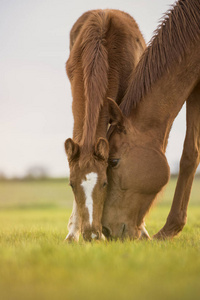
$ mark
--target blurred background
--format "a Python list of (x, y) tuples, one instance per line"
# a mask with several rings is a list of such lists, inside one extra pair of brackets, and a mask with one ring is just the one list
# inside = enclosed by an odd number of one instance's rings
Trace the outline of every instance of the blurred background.
[[(71, 109), (72, 100), (70, 86), (65, 70), (65, 64), (69, 55), (69, 32), (74, 23), (82, 13), (88, 10), (100, 8), (112, 8), (124, 10), (133, 16), (137, 22), (147, 43), (150, 39), (163, 13), (173, 4), (175, 0), (126, 0), (122, 1), (116, 0), (103, 0), (99, 1), (89, 0), (84, 1), (42, 0), (29, 1), (25, 0), (0, 0), (0, 38), (1, 42), (0, 53), (0, 163), (0, 178), (44, 177), (65, 177), (69, 175), (69, 170), (63, 146), (65, 139), (72, 136), (73, 120)], [(175, 122), (172, 129), (167, 150), (167, 156), (172, 173), (177, 173), (185, 134), (185, 108), (183, 108)]]
[[(70, 86), (65, 70), (65, 64), (69, 55), (69, 32), (76, 20), (87, 10), (102, 8), (112, 8), (124, 10), (133, 16), (137, 22), (147, 43), (157, 26), (158, 21), (175, 0), (58, 0), (0, 0), (0, 285), (1, 299), (30, 300), (73, 299), (125, 299), (200, 300), (199, 274), (200, 266), (199, 246), (200, 234), (200, 176), (194, 180), (188, 212), (188, 222), (179, 238), (164, 243), (155, 241), (131, 242), (84, 243), (81, 237), (79, 245), (63, 243), (67, 230), (67, 224), (71, 213), (73, 197), (72, 189), (67, 185), (69, 172), (64, 147), (65, 139), (72, 136), (73, 120), (71, 109), (72, 100)], [(165, 223), (173, 197), (177, 179), (174, 175), (169, 182), (164, 192), (159, 195), (153, 208), (145, 220), (150, 235), (155, 234)], [(183, 108), (173, 126), (170, 136), (167, 151), (167, 157), (173, 174), (177, 174), (185, 133), (185, 108)]]

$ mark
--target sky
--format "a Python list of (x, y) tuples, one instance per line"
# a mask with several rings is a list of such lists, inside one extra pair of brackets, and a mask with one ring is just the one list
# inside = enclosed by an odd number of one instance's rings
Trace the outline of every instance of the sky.
[[(82, 1), (54, 0), (0, 0), (0, 38), (1, 42), (0, 49), (0, 171), (8, 177), (19, 176), (24, 176), (29, 168), (36, 166), (41, 166), (47, 169), (50, 175), (58, 177), (69, 175), (69, 169), (64, 149), (64, 142), (68, 137), (72, 137), (73, 119), (71, 108), (72, 99), (71, 95), (70, 84), (65, 71), (65, 64), (69, 55), (69, 32), (76, 20), (87, 10), (109, 8), (119, 9), (129, 13), (135, 18), (147, 44), (157, 26), (159, 19), (175, 0), (122, 0), (103, 0), (99, 1), (89, 0)], [(172, 172), (177, 166), (182, 150), (185, 133), (185, 107), (176, 119), (171, 131), (167, 151), (167, 156)]]

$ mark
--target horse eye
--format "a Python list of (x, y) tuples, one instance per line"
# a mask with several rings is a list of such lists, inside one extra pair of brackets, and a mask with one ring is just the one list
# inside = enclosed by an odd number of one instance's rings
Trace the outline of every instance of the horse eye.
[(116, 167), (120, 159), (109, 159), (108, 162), (109, 166), (112, 167)]
[(70, 181), (69, 185), (70, 185), (73, 190), (74, 186), (73, 185)]

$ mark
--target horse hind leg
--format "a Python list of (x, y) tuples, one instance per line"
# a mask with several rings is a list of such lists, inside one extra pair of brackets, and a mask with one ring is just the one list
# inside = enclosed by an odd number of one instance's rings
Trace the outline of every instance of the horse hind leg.
[(69, 220), (68, 227), (69, 232), (64, 241), (71, 242), (73, 241), (78, 242), (80, 233), (80, 222), (77, 207), (75, 200), (73, 202), (73, 208), (72, 213)]
[(200, 84), (199, 82), (188, 99), (186, 103), (187, 127), (186, 135), (184, 145), (182, 156), (180, 164), (180, 170), (173, 201), (172, 206), (165, 225), (153, 238), (162, 239), (173, 237), (181, 231), (186, 223), (187, 217), (187, 209), (189, 201), (194, 176), (200, 160)]

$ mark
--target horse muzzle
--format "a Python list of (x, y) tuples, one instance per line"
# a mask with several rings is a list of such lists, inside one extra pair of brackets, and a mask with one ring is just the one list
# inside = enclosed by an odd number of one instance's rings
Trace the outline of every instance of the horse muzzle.
[(118, 225), (115, 231), (115, 232), (111, 230), (112, 229), (108, 226), (104, 226), (102, 227), (102, 231), (104, 235), (108, 240), (117, 239), (124, 239), (126, 235), (126, 228), (127, 230), (126, 224), (122, 223)]
[(88, 229), (90, 230), (84, 230), (82, 234), (84, 240), (87, 241), (91, 242), (93, 240), (100, 240), (102, 235), (100, 231), (98, 230), (94, 230)]
[(143, 224), (139, 227), (141, 228), (128, 226), (124, 223), (123, 223), (116, 225), (111, 231), (111, 227), (106, 225), (102, 227), (102, 231), (105, 237), (109, 240), (116, 240), (118, 239), (123, 240), (127, 238), (132, 240), (137, 239), (151, 239), (144, 225)]

